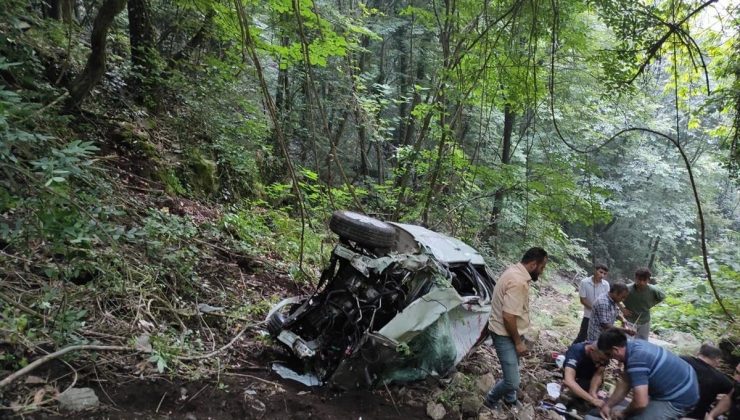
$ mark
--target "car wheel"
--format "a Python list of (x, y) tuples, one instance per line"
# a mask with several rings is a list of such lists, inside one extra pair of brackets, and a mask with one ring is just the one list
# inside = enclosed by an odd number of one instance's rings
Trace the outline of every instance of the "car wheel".
[(272, 337), (277, 337), (283, 329), (284, 321), (283, 317), (278, 311), (270, 316), (267, 322), (267, 331)]
[(395, 229), (390, 225), (374, 218), (358, 213), (346, 211), (335, 211), (330, 219), (329, 226), (332, 231), (341, 237), (358, 243), (367, 246), (381, 248), (388, 248), (392, 247), (395, 241)]

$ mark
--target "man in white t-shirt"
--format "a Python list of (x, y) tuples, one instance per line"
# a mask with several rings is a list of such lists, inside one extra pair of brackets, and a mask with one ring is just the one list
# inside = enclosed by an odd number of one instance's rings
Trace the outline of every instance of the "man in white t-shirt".
[(584, 308), (583, 316), (579, 332), (573, 344), (584, 341), (587, 337), (589, 321), (591, 314), (592, 305), (599, 297), (609, 292), (610, 288), (609, 283), (605, 280), (609, 270), (607, 266), (603, 264), (596, 264), (594, 267), (594, 272), (593, 276), (582, 279), (579, 288), (579, 293), (580, 301)]

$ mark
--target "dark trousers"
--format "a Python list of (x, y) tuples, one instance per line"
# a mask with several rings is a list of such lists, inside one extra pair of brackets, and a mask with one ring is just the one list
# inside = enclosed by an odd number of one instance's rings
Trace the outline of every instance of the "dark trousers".
[(580, 329), (578, 335), (571, 345), (574, 344), (585, 341), (587, 339), (588, 333), (589, 318), (583, 317), (581, 323)]

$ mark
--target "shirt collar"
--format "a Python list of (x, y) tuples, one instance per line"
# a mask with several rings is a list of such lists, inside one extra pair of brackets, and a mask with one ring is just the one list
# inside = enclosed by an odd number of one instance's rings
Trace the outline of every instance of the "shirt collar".
[(520, 261), (516, 266), (522, 273), (526, 273), (528, 283), (530, 280), (531, 282), (531, 276), (524, 265)]

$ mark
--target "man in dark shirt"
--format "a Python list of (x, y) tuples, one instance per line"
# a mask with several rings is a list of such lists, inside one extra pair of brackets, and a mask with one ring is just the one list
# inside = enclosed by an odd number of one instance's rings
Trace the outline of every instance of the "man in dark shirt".
[(596, 395), (603, 381), (603, 376), (605, 365), (608, 360), (606, 356), (597, 348), (595, 343), (587, 342), (581, 342), (572, 345), (568, 349), (565, 355), (564, 370), (564, 380), (563, 384), (571, 390), (576, 396), (597, 407), (601, 407), (603, 401)]
[(735, 368), (733, 378), (734, 376), (734, 381), (733, 390), (722, 398), (711, 412), (706, 415), (705, 420), (713, 420), (718, 416), (725, 413), (728, 413), (728, 419), (732, 420), (740, 418), (740, 362)]
[(718, 394), (727, 394), (732, 390), (733, 386), (732, 381), (717, 369), (722, 355), (721, 350), (711, 345), (706, 344), (701, 346), (699, 353), (696, 357), (690, 356), (681, 356), (681, 358), (690, 364), (696, 372), (698, 380), (700, 397), (699, 401), (693, 410), (686, 415), (686, 417), (697, 419), (704, 419), (706, 413), (708, 413)]

